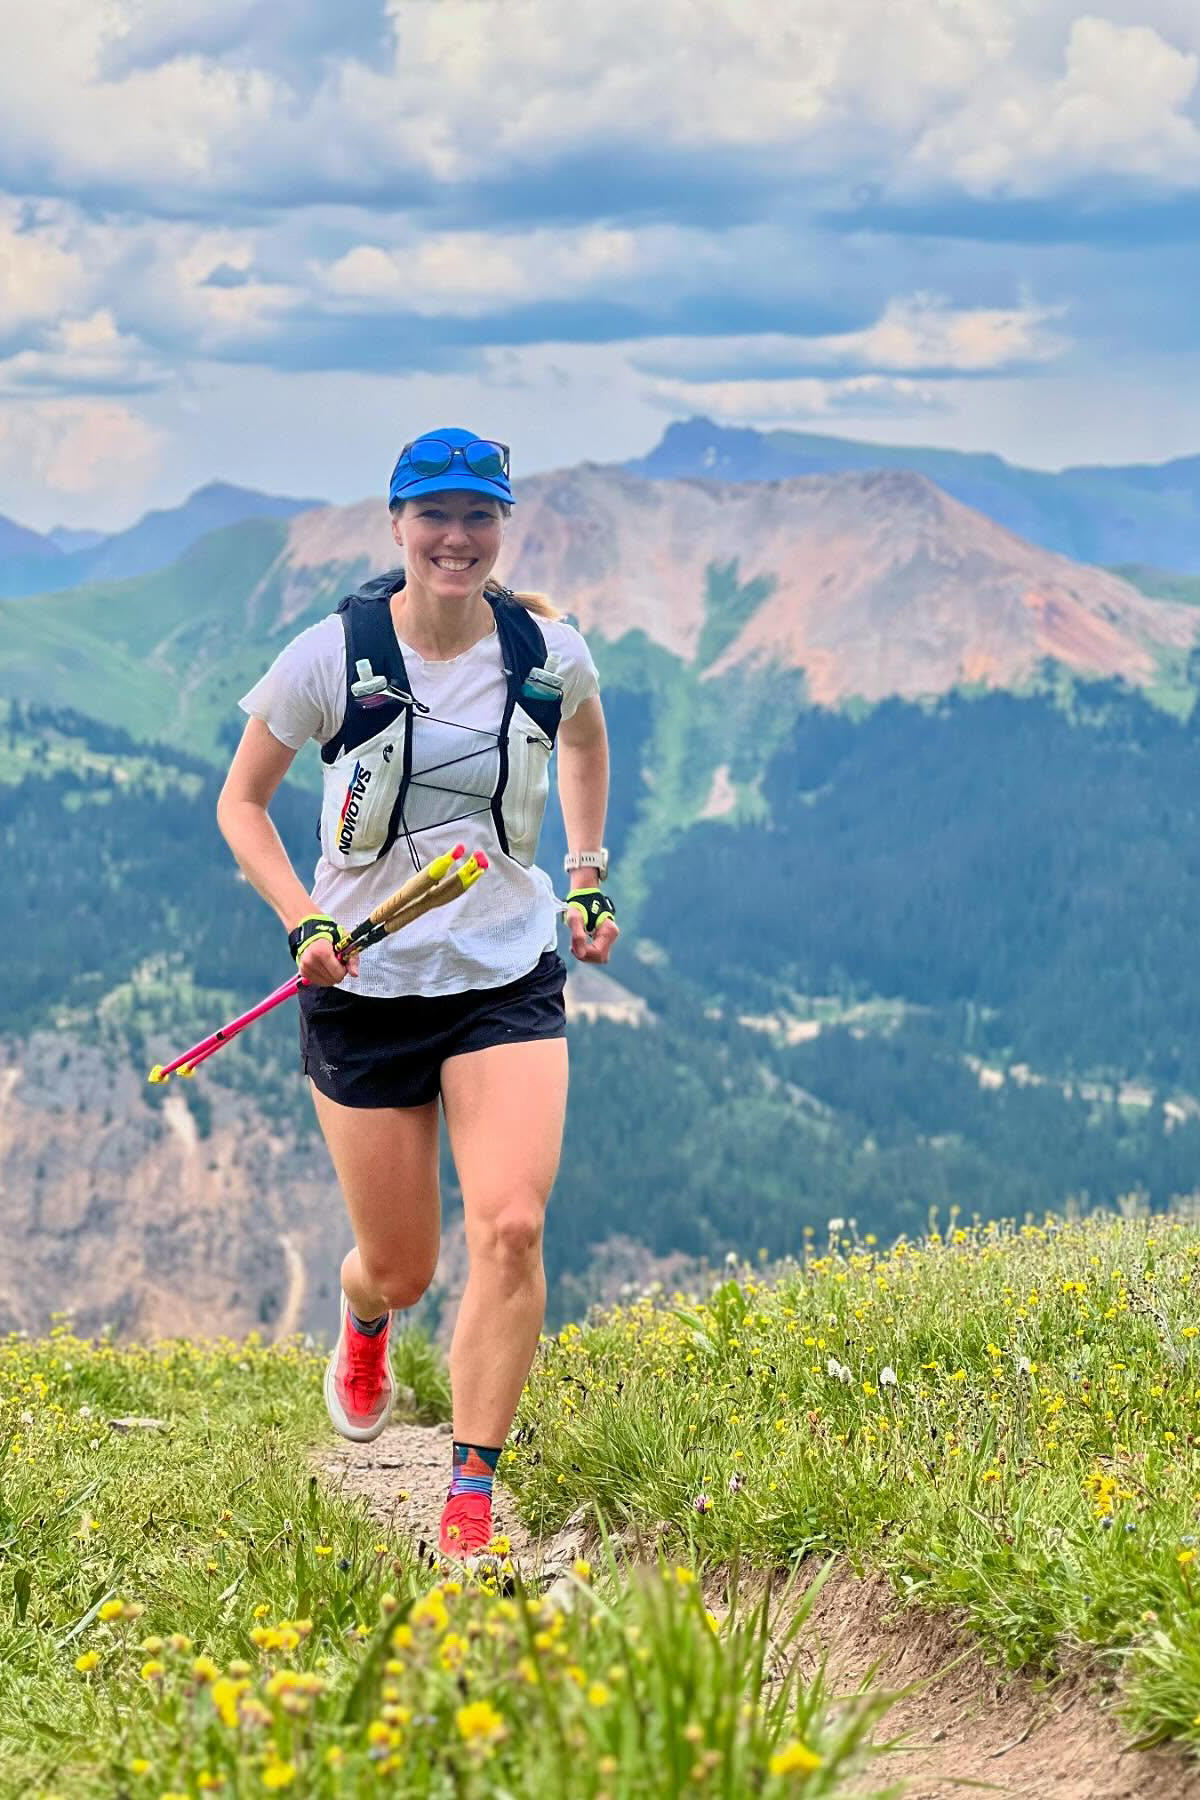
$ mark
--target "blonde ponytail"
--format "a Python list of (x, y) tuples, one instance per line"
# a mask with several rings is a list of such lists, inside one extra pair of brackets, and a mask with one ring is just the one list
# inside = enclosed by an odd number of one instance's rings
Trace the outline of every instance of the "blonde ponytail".
[(485, 585), (485, 593), (490, 594), (493, 599), (499, 597), (502, 591), (507, 592), (513, 599), (535, 615), (550, 620), (559, 620), (562, 616), (560, 610), (556, 608), (547, 595), (538, 592), (507, 590), (502, 590), (499, 584), (489, 580)]

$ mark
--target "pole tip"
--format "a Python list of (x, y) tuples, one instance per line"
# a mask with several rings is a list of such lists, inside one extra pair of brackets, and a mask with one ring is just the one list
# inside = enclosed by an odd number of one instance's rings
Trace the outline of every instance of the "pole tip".
[(480, 871), (485, 870), (490, 866), (485, 852), (481, 850), (477, 850), (474, 854), (474, 859)]
[(195, 1067), (184, 1064), (179, 1067), (177, 1072), (181, 1077), (190, 1078), (194, 1076), (195, 1072)]
[(165, 1082), (169, 1079), (169, 1075), (165, 1074), (161, 1065), (155, 1065), (148, 1074), (148, 1081), (153, 1084), (157, 1084)]
[(460, 859), (465, 853), (465, 845), (460, 843), (454, 847), (450, 853), (452, 858), (456, 860)]

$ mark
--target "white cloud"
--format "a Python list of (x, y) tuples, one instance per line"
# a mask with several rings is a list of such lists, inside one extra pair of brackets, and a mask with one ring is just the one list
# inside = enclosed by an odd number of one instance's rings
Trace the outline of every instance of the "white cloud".
[(166, 370), (158, 358), (151, 356), (133, 334), (120, 332), (111, 312), (103, 307), (85, 318), (67, 319), (42, 334), (37, 348), (24, 349), (0, 361), (0, 392), (14, 393), (40, 389), (53, 391), (126, 390), (151, 386), (166, 378)]
[[(615, 0), (565, 16), (558, 0), (357, 0), (338, 26), (328, 8), (302, 4), (269, 30), (249, 0), (176, 0), (169, 16), (142, 0), (38, 0), (7, 29), (0, 78), (0, 164), (15, 189), (128, 193), (154, 209), (270, 202), (299, 209), (328, 198), (369, 198), (375, 206), (424, 204), (431, 182), (451, 185), (540, 174), (566, 153), (621, 159), (681, 152), (707, 166), (722, 153), (777, 153), (787, 164), (760, 163), (754, 182), (787, 172), (790, 186), (867, 171), (916, 186), (958, 181), (977, 194), (1011, 181), (1047, 186), (1060, 177), (1127, 167), (1171, 185), (1196, 179), (1195, 127), (1188, 115), (1196, 72), (1181, 0), (1143, 0), (1137, 26), (1082, 12), (1072, 0), (783, 0), (737, 7), (724, 0)], [(391, 30), (391, 63), (376, 46)]]
[(1200, 56), (1177, 49), (1148, 24), (1122, 25), (1091, 15), (1074, 18), (1067, 37), (1063, 72), (1055, 76), (1008, 61), (995, 65), (989, 79), (978, 84), (949, 118), (928, 126), (913, 149), (905, 179), (908, 184), (949, 181), (973, 195), (1042, 195), (1063, 183), (1103, 175), (1136, 176), (1171, 188), (1200, 184), (1200, 131), (1187, 111), (1195, 93)]
[(681, 415), (702, 414), (719, 422), (764, 426), (792, 420), (867, 417), (877, 413), (905, 416), (939, 411), (944, 404), (937, 388), (902, 377), (865, 375), (841, 379), (811, 378), (698, 382), (651, 380), (645, 389), (645, 399), (663, 410)]
[(117, 504), (139, 495), (151, 474), (163, 440), (162, 434), (126, 407), (114, 401), (53, 401), (0, 408), (0, 473), (6, 481), (26, 486), (32, 483), (68, 500), (103, 494), (107, 503)]
[(740, 379), (771, 374), (779, 378), (823, 364), (905, 374), (937, 370), (971, 373), (998, 370), (1011, 364), (1052, 361), (1069, 347), (1065, 339), (1049, 328), (1066, 310), (1060, 306), (1040, 306), (1028, 301), (1016, 308), (954, 307), (942, 296), (921, 293), (892, 299), (876, 323), (853, 332), (807, 336), (779, 333), (646, 340), (634, 350), (634, 365), (651, 374), (704, 378), (718, 369), (735, 370)]
[(1062, 316), (1064, 308), (1026, 304), (1017, 308), (954, 308), (938, 296), (922, 294), (892, 300), (877, 324), (860, 331), (815, 340), (819, 357), (870, 365), (883, 370), (952, 369), (963, 373), (991, 370), (1019, 361), (1049, 361), (1063, 352), (1066, 342), (1047, 329), (1051, 321)]
[(724, 260), (717, 246), (704, 234), (663, 227), (635, 231), (596, 225), (573, 230), (534, 229), (523, 233), (468, 231), (427, 236), (395, 249), (372, 244), (357, 245), (327, 267), (313, 271), (333, 301), (392, 303), (428, 316), (482, 317), (513, 304), (626, 291), (630, 282), (659, 274), (677, 283), (681, 270), (694, 269), (698, 258), (708, 267)]
[(64, 248), (46, 233), (20, 227), (15, 206), (9, 206), (0, 215), (0, 333), (8, 333), (31, 322), (51, 318), (79, 292), (85, 280), (80, 258)]

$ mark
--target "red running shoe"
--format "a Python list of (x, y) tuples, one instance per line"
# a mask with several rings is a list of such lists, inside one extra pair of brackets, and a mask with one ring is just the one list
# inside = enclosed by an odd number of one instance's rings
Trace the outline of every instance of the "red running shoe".
[(386, 1428), (396, 1396), (396, 1386), (388, 1353), (390, 1322), (375, 1336), (359, 1333), (350, 1319), (348, 1301), (342, 1293), (339, 1335), (327, 1366), (324, 1383), (325, 1401), (332, 1424), (341, 1435), (358, 1443), (373, 1440)]
[(464, 1561), (485, 1551), (493, 1537), (491, 1500), (482, 1493), (465, 1492), (448, 1498), (441, 1515), (439, 1538), (439, 1548), (442, 1555)]

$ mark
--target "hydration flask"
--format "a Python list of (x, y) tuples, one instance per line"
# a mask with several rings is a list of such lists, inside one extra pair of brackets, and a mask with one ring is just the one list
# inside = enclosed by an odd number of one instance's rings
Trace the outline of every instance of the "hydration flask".
[(522, 695), (527, 698), (546, 701), (562, 698), (565, 685), (564, 677), (557, 673), (560, 657), (557, 653), (548, 653), (544, 667), (531, 668), (522, 687)]

